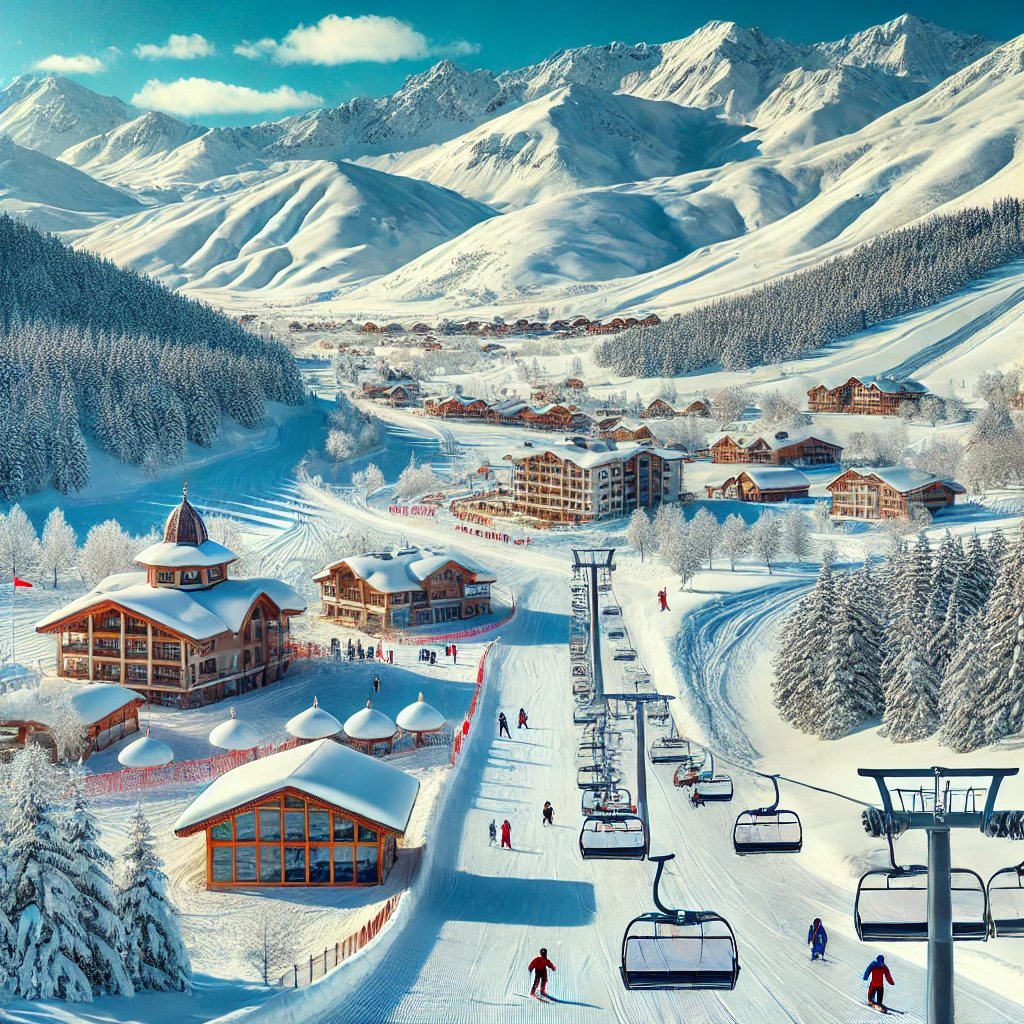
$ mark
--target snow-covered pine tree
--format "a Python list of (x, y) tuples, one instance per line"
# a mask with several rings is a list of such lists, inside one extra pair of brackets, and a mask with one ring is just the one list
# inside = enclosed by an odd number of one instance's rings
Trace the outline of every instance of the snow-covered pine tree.
[(966, 753), (984, 746), (986, 742), (986, 724), (981, 712), (979, 697), (985, 683), (987, 664), (985, 641), (985, 624), (982, 614), (974, 614), (964, 624), (962, 635), (953, 657), (947, 666), (940, 689), (939, 710), (941, 722), (938, 737), (941, 744), (961, 753)]
[(935, 554), (930, 591), (930, 597), (936, 617), (935, 621), (937, 626), (944, 618), (948, 607), (949, 597), (955, 582), (964, 574), (966, 559), (962, 544), (959, 538), (953, 537), (948, 529)]
[(115, 896), (110, 874), (114, 859), (101, 845), (97, 826), (86, 799), (82, 779), (78, 773), (73, 773), (71, 779), (71, 800), (64, 824), (67, 844), (71, 852), (72, 866), (71, 874), (77, 888), (79, 919), (86, 932), (92, 957), (80, 965), (88, 978), (94, 994), (133, 995), (134, 991), (123, 962), (121, 952), (125, 944), (125, 934), (117, 910)]
[(712, 570), (712, 561), (714, 552), (718, 545), (720, 537), (720, 527), (718, 521), (707, 508), (702, 506), (693, 517), (689, 524), (690, 541), (699, 553), (702, 559), (706, 557), (708, 570)]
[(58, 573), (72, 567), (77, 557), (77, 535), (73, 528), (67, 523), (62, 508), (53, 508), (45, 521), (40, 544), (39, 567), (42, 572), (53, 572), (54, 590), (58, 585)]
[(128, 843), (121, 857), (121, 869), (117, 884), (117, 912), (125, 931), (124, 963), (135, 990), (191, 991), (192, 971), (189, 956), (182, 939), (176, 914), (166, 898), (162, 861), (155, 855), (150, 828), (140, 805), (135, 807), (128, 826)]
[(15, 994), (26, 999), (56, 998), (71, 1001), (92, 1001), (92, 987), (81, 965), (89, 963), (92, 955), (86, 931), (79, 918), (80, 895), (76, 885), (74, 856), (52, 798), (57, 787), (47, 751), (31, 743), (20, 750), (13, 759), (10, 780), (11, 791), (6, 826), (6, 874), (2, 896), (2, 911), (16, 931), (13, 956)]
[(735, 570), (737, 559), (749, 550), (750, 542), (750, 534), (745, 522), (741, 517), (735, 514), (730, 514), (723, 522), (720, 533), (720, 547), (723, 553), (729, 560), (731, 570)]
[(944, 677), (948, 664), (954, 656), (962, 638), (964, 621), (961, 575), (955, 579), (947, 601), (946, 611), (941, 625), (935, 634), (930, 647), (933, 662), (940, 677)]
[(627, 539), (632, 547), (640, 553), (641, 561), (643, 561), (645, 553), (651, 546), (653, 542), (653, 528), (647, 512), (642, 508), (637, 508), (631, 515), (627, 528)]
[(975, 531), (968, 542), (965, 554), (961, 591), (964, 615), (971, 616), (977, 613), (983, 606), (988, 597), (996, 571), (991, 563), (988, 553), (983, 546), (979, 537)]
[(1024, 615), (1024, 525), (1002, 557), (998, 575), (983, 613), (986, 631), (985, 642), (987, 661), (985, 681), (979, 695), (979, 712), (986, 725), (986, 736), (988, 743), (1018, 732), (1024, 727)]
[(883, 719), (885, 734), (892, 742), (914, 742), (926, 738), (935, 732), (939, 724), (938, 709), (939, 677), (929, 651), (930, 637), (919, 630), (904, 635), (889, 662), (889, 671), (885, 692), (885, 708)]

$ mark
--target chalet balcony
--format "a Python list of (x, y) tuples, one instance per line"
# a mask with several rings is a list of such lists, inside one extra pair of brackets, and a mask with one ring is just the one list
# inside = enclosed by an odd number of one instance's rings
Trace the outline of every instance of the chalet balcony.
[(180, 686), (181, 680), (181, 669), (176, 667), (174, 668), (167, 666), (154, 666), (153, 671), (153, 684)]
[(61, 650), (61, 654), (87, 654), (89, 650), (88, 642), (75, 642), (62, 645)]
[(120, 683), (121, 679), (120, 665), (116, 663), (96, 662), (94, 666), (93, 678), (97, 681), (117, 683)]

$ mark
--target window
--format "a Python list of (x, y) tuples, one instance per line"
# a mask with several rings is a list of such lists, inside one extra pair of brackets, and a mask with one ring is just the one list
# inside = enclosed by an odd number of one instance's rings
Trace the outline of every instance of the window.
[(256, 857), (256, 846), (239, 846), (234, 848), (235, 860), (235, 877), (237, 882), (257, 882)]
[(331, 862), (329, 846), (309, 847), (309, 882), (322, 884), (331, 882)]
[(158, 583), (167, 584), (174, 584), (174, 572), (169, 570), (159, 570), (157, 576)]
[(310, 841), (322, 841), (327, 842), (330, 838), (330, 812), (310, 809), (308, 813), (308, 837)]
[(342, 817), (338, 815), (334, 815), (333, 826), (334, 842), (344, 842), (351, 843), (354, 839), (354, 824), (352, 820)]
[(361, 883), (376, 883), (378, 879), (378, 851), (376, 846), (358, 846), (357, 851), (357, 881)]
[(358, 839), (361, 843), (365, 842), (376, 843), (377, 839), (377, 831), (361, 825), (358, 828)]
[(208, 570), (208, 577), (211, 583), (221, 580), (223, 577), (223, 571), (221, 567), (213, 567)]
[(281, 851), (279, 846), (259, 846), (259, 881), (264, 882), (281, 882)]
[(264, 806), (259, 808), (259, 837), (261, 841), (281, 841), (281, 812), (278, 806), (273, 806)]
[(256, 837), (255, 832), (255, 813), (251, 811), (235, 815), (235, 838), (237, 842), (254, 841)]
[(186, 585), (200, 583), (201, 579), (199, 570), (183, 570), (181, 574), (181, 584)]
[(334, 882), (351, 884), (354, 880), (354, 868), (353, 847), (334, 846)]
[[(232, 848), (228, 846), (212, 848), (212, 880), (216, 882), (225, 882), (229, 883), (233, 881), (233, 865)], [(230, 832), (230, 823), (227, 828)]]
[(306, 882), (306, 850), (305, 846), (295, 847), (285, 847), (284, 853), (285, 875), (283, 879), (287, 882)]
[(304, 841), (306, 838), (306, 832), (305, 815), (304, 811), (289, 811), (285, 810), (285, 840), (292, 841)]
[(230, 841), (233, 839), (231, 821), (227, 820), (213, 826), (210, 831), (211, 840)]

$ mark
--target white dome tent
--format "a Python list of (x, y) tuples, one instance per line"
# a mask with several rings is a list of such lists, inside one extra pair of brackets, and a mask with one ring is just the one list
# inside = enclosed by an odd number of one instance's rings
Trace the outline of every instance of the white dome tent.
[(290, 719), (285, 726), (288, 733), (294, 737), (303, 740), (316, 740), (334, 736), (342, 731), (342, 726), (339, 720), (328, 712), (320, 708), (315, 696), (313, 706)]
[(423, 694), (419, 693), (417, 701), (402, 709), (396, 717), (396, 723), (403, 730), (414, 735), (414, 746), (420, 746), (423, 734), (438, 732), (444, 727), (445, 720), (443, 715), (424, 700)]
[(258, 748), (260, 740), (259, 734), (253, 726), (237, 718), (235, 708), (230, 708), (230, 719), (216, 726), (209, 734), (209, 741), (211, 745), (229, 751), (242, 751)]
[(125, 767), (129, 768), (140, 769), (165, 766), (173, 761), (173, 752), (168, 745), (151, 737), (150, 728), (147, 727), (145, 735), (129, 744), (118, 753), (118, 761)]
[(367, 753), (372, 754), (374, 746), (378, 743), (387, 743), (390, 752), (393, 740), (398, 730), (396, 723), (385, 714), (372, 708), (372, 702), (368, 700), (365, 708), (355, 713), (347, 719), (344, 725), (345, 734), (352, 740), (361, 745), (365, 744)]

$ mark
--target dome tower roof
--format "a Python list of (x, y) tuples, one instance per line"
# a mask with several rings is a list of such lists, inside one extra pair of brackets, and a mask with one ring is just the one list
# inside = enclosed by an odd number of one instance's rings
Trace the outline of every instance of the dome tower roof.
[(172, 510), (165, 524), (163, 543), (184, 544), (198, 547), (209, 539), (206, 527), (200, 515), (188, 501), (188, 483), (184, 482), (182, 502)]

